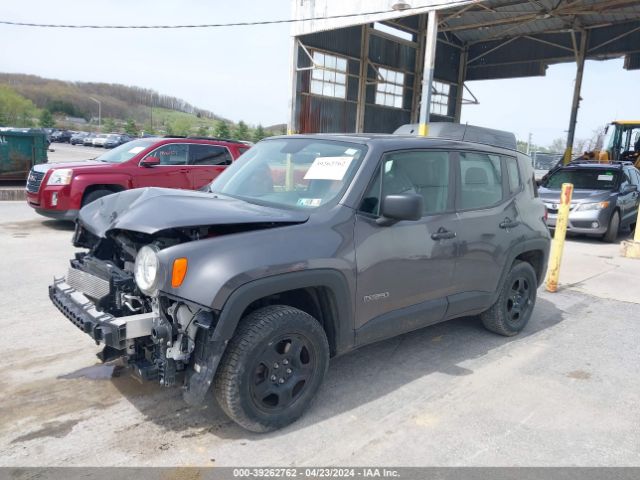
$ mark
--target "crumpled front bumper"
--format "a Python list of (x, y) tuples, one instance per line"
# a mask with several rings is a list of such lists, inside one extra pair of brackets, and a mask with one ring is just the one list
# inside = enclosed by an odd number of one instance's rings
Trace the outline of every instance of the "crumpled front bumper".
[(95, 304), (82, 293), (69, 285), (64, 278), (55, 278), (53, 284), (49, 286), (49, 296), (53, 303), (72, 323), (91, 337), (98, 343), (120, 350), (125, 349), (127, 340), (150, 335), (154, 318), (158, 315), (152, 312), (121, 317), (117, 317), (97, 310)]

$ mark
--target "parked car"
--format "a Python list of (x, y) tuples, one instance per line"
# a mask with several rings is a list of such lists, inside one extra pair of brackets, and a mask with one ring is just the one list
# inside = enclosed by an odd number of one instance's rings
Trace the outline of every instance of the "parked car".
[(67, 130), (60, 130), (51, 134), (50, 138), (51, 142), (65, 143), (69, 143), (73, 133)]
[(95, 147), (104, 147), (104, 145), (107, 140), (109, 135), (107, 134), (98, 134), (94, 137), (92, 141), (92, 145)]
[(128, 189), (153, 186), (186, 189), (198, 189), (206, 185), (248, 148), (239, 142), (177, 138), (160, 138), (156, 137), (129, 142), (104, 153), (91, 161), (37, 165), (32, 168), (27, 185), (27, 203), (39, 213), (55, 219), (74, 220), (81, 207), (103, 196)]
[(553, 230), (556, 224), (561, 188), (563, 183), (570, 183), (574, 185), (567, 230), (568, 232), (598, 236), (604, 241), (611, 242), (616, 240), (621, 229), (635, 228), (640, 200), (640, 172), (630, 163), (605, 164), (584, 162), (572, 162), (570, 165), (559, 167), (552, 171), (543, 181), (540, 188), (540, 195), (548, 209), (548, 225)]
[(86, 146), (91, 146), (93, 145), (93, 141), (96, 137), (97, 135), (94, 133), (89, 133), (83, 140), (83, 145)]
[(130, 136), (125, 135), (115, 134), (110, 134), (106, 140), (104, 144), (104, 148), (114, 148), (127, 142), (131, 140)]
[(72, 135), (70, 139), (70, 143), (73, 145), (83, 144), (84, 140), (89, 134), (88, 132), (78, 132), (73, 135)]
[[(105, 362), (121, 357), (139, 377), (169, 386), (179, 383), (188, 404), (203, 402), (211, 386), (225, 414), (247, 429), (260, 432), (281, 428), (301, 416), (320, 387), (330, 358), (377, 341), (456, 317), (478, 315), (487, 329), (502, 335), (512, 336), (524, 329), (534, 309), (537, 289), (545, 275), (550, 239), (544, 220), (545, 209), (537, 195), (530, 158), (516, 151), (514, 135), (464, 125), (458, 141), (399, 135), (303, 135), (262, 140), (225, 171), (205, 191), (193, 192), (152, 188), (127, 191), (101, 198), (80, 210), (73, 245), (89, 251), (76, 254), (65, 278), (55, 279), (48, 292), (55, 306), (85, 333), (105, 346), (100, 356)], [(465, 141), (471, 133), (488, 144)]]

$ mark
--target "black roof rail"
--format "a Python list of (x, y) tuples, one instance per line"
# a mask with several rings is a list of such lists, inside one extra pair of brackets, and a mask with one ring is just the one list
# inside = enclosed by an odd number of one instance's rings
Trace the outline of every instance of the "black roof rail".
[(162, 138), (187, 138), (186, 136), (182, 135), (163, 135)]
[[(428, 137), (477, 143), (517, 151), (517, 145), (516, 138), (513, 133), (509, 132), (466, 124), (462, 124), (449, 122), (430, 122)], [(392, 133), (400, 135), (418, 135), (419, 128), (419, 124), (406, 124), (397, 129)]]
[(217, 141), (221, 141), (231, 143), (235, 143), (239, 144), (244, 142), (242, 142), (237, 140), (221, 138), (216, 137), (200, 136), (193, 135), (189, 135), (185, 138), (193, 139), (206, 140)]

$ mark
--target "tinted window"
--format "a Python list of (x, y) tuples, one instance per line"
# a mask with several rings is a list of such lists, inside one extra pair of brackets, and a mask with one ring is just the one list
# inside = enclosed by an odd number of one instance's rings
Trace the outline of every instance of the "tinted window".
[(221, 146), (203, 145), (190, 145), (189, 154), (189, 164), (194, 165), (227, 165), (231, 164), (231, 157), (227, 149)]
[(382, 172), (378, 172), (363, 199), (360, 210), (375, 215), (379, 215), (380, 199), (387, 195), (407, 193), (416, 193), (424, 197), (424, 215), (433, 214), (444, 212), (448, 210), (449, 188), (449, 176), (450, 166), (448, 153), (444, 152), (427, 151), (421, 152), (414, 151), (410, 152), (398, 152), (386, 155), (382, 164)]
[(518, 168), (518, 163), (516, 159), (511, 157), (505, 157), (506, 162), (507, 170), (509, 181), (509, 188), (511, 194), (515, 193), (519, 190), (520, 186), (520, 176)]
[(569, 169), (558, 170), (549, 177), (544, 185), (546, 188), (555, 189), (560, 189), (563, 183), (570, 183), (574, 185), (574, 189), (599, 190), (612, 190), (618, 185), (619, 171), (597, 168)]
[(460, 209), (479, 209), (488, 207), (496, 204), (502, 200), (502, 185), (501, 162), (498, 156), (479, 153), (466, 152), (460, 154), (460, 184), (459, 203)]
[(186, 165), (187, 161), (188, 144), (168, 144), (161, 147), (152, 152), (149, 156), (159, 157), (161, 165)]

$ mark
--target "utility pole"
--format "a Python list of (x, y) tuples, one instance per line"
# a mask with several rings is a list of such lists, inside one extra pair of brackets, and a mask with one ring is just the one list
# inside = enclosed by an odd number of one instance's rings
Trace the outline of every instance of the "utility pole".
[(528, 135), (527, 151), (527, 155), (531, 155), (532, 136), (532, 135), (530, 132)]
[(93, 97), (88, 97), (92, 100), (98, 104), (98, 122), (99, 130), (101, 127), (101, 102), (95, 98)]

